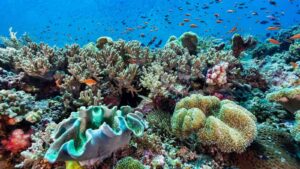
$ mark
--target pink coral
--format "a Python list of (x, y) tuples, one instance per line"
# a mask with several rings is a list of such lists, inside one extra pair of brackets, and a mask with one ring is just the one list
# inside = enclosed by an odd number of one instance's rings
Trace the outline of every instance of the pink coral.
[(30, 146), (30, 134), (25, 134), (23, 130), (21, 129), (15, 129), (11, 134), (8, 140), (2, 140), (1, 142), (6, 150), (11, 151), (13, 153), (17, 153), (25, 149)]
[(226, 71), (228, 67), (228, 62), (223, 62), (216, 65), (212, 68), (208, 70), (206, 77), (206, 83), (210, 85), (216, 85), (220, 86), (226, 83), (227, 83), (227, 78)]

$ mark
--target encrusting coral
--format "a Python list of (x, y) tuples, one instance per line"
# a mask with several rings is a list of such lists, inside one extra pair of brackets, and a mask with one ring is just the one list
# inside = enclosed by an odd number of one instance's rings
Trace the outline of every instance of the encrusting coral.
[(111, 153), (128, 144), (132, 133), (137, 136), (141, 136), (146, 126), (141, 116), (138, 112), (133, 113), (131, 107), (121, 107), (119, 111), (116, 107), (110, 109), (105, 106), (91, 106), (87, 108), (83, 107), (80, 108), (79, 112), (73, 112), (69, 118), (62, 121), (54, 133), (54, 141), (50, 146), (45, 155), (45, 158), (50, 162), (73, 160), (80, 161), (81, 164), (86, 165), (91, 165), (104, 159), (111, 155)]
[(222, 152), (236, 152), (241, 153), (249, 146), (256, 136), (256, 119), (253, 114), (242, 107), (229, 100), (224, 100), (220, 101), (217, 97), (211, 96), (205, 96), (198, 94), (194, 94), (179, 101), (176, 105), (174, 114), (173, 114), (171, 123), (173, 130), (178, 137), (186, 137), (194, 133), (197, 135), (201, 143), (205, 145), (216, 145)]

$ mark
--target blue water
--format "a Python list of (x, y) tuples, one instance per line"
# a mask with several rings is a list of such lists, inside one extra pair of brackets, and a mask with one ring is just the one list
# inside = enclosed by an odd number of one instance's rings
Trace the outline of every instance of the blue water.
[[(189, 31), (193, 31), (202, 36), (207, 37), (213, 36), (217, 38), (228, 39), (232, 35), (227, 32), (235, 26), (238, 28), (238, 33), (245, 34), (251, 34), (265, 40), (268, 26), (273, 26), (273, 22), (279, 22), (283, 29), (299, 23), (300, 19), (299, 10), (299, 0), (275, 0), (276, 6), (270, 4), (268, 0), (248, 0), (243, 1), (223, 0), (217, 4), (215, 0), (208, 1), (186, 0), (79, 0), (0, 0), (0, 35), (8, 36), (8, 28), (13, 26), (13, 30), (17, 32), (19, 36), (26, 32), (31, 36), (34, 41), (42, 41), (53, 45), (64, 46), (65, 44), (76, 43), (82, 45), (95, 40), (100, 36), (111, 36), (113, 39), (138, 40), (146, 44), (154, 37), (165, 42), (169, 36), (174, 35), (178, 36), (184, 32)], [(179, 25), (185, 19), (191, 20), (183, 26)], [(223, 23), (216, 23), (216, 19), (223, 19)], [(196, 24), (198, 28), (191, 28), (189, 24)], [(275, 16), (275, 21), (271, 21), (268, 16)], [(239, 9), (236, 5), (242, 3), (246, 5), (239, 5), (244, 9)], [(266, 24), (259, 24), (264, 20), (270, 22)], [(221, 16), (218, 18), (214, 16), (217, 12)], [(227, 10), (234, 10), (234, 13), (228, 13)], [(202, 9), (206, 4), (210, 8)], [(259, 15), (252, 15), (255, 11)], [(131, 31), (125, 31), (129, 29), (134, 29)], [(260, 8), (267, 8), (261, 11)], [(146, 37), (141, 37), (142, 33)], [(192, 16), (186, 16), (187, 13)], [(270, 32), (273, 34), (277, 32)]]

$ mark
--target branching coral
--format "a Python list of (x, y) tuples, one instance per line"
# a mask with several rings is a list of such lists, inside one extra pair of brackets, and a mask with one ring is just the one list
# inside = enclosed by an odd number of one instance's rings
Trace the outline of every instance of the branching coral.
[(17, 51), (16, 49), (12, 48), (11, 48), (7, 47), (9, 48), (0, 48), (0, 66), (3, 67), (10, 67), (12, 66), (13, 56), (16, 55)]
[(217, 97), (212, 96), (192, 95), (190, 97), (186, 97), (177, 103), (174, 114), (172, 118), (172, 128), (176, 135), (180, 137), (184, 136), (186, 137), (195, 132), (201, 142), (206, 145), (216, 145), (221, 151), (226, 152), (236, 152), (240, 153), (244, 151), (250, 144), (254, 139), (256, 135), (256, 126), (255, 122), (256, 120), (255, 116), (245, 109), (231, 101), (227, 100), (220, 101)]
[(283, 105), (286, 109), (292, 113), (294, 113), (298, 110), (300, 110), (300, 87), (296, 87), (292, 88), (284, 88), (278, 91), (273, 92), (268, 94), (267, 97), (270, 101), (273, 101), (278, 102)]
[(77, 160), (84, 164), (91, 165), (104, 159), (111, 155), (111, 153), (117, 150), (121, 147), (129, 143), (131, 137), (131, 133), (133, 133), (137, 136), (142, 136), (145, 126), (145, 124), (139, 113), (132, 113), (132, 109), (129, 107), (122, 107), (118, 111), (116, 107), (109, 109), (105, 106), (91, 106), (87, 108), (83, 107), (80, 108), (79, 112), (73, 112), (69, 118), (62, 121), (54, 133), (54, 140), (44, 157), (50, 162), (72, 160)]
[(205, 67), (202, 65), (206, 63), (199, 58), (194, 55), (190, 55), (187, 49), (184, 48), (173, 42), (169, 42), (163, 49), (158, 50), (155, 54), (155, 61), (148, 67), (143, 69), (141, 81), (142, 86), (151, 91), (150, 92), (149, 97), (162, 96), (167, 97), (173, 95), (186, 95), (189, 86), (191, 86), (191, 82), (204, 77), (202, 71)]
[(66, 65), (66, 59), (62, 50), (63, 49), (52, 48), (47, 45), (42, 43), (40, 44), (33, 43), (29, 43), (28, 46), (25, 46), (21, 48), (17, 55), (16, 56), (15, 54), (13, 59), (15, 68), (16, 69), (23, 71), (28, 75), (34, 77), (36, 77), (48, 80), (52, 80), (54, 74), (56, 70), (61, 70), (62, 68), (63, 70)]
[[(130, 93), (133, 95), (137, 94), (139, 90), (139, 85), (137, 84), (140, 68), (141, 70), (141, 65), (145, 65), (151, 61), (152, 55), (148, 48), (142, 48), (140, 42), (134, 41), (126, 42), (122, 40), (112, 42), (106, 45), (101, 45), (101, 50), (91, 46), (80, 49), (79, 46), (74, 46), (68, 47), (67, 51), (68, 61), (69, 61), (68, 70), (71, 75), (67, 75), (64, 80), (64, 84), (62, 86), (62, 90), (69, 93), (73, 100), (78, 98), (80, 95), (82, 96), (85, 94), (77, 94), (82, 92), (83, 86), (82, 82), (86, 79), (91, 78), (97, 82), (93, 87), (86, 86), (86, 90), (89, 88), (89, 98), (94, 98), (94, 96), (105, 98), (107, 96), (120, 97), (125, 92)], [(86, 100), (84, 105), (93, 105), (95, 99), (90, 100)], [(98, 98), (98, 103), (101, 98)]]

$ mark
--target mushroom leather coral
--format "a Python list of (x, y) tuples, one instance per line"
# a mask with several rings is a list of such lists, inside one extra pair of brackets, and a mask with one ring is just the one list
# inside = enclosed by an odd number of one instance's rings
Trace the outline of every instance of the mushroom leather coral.
[(54, 133), (54, 141), (46, 153), (44, 158), (51, 162), (73, 160), (80, 161), (81, 165), (86, 165), (101, 161), (106, 158), (121, 147), (129, 143), (132, 133), (137, 136), (142, 136), (145, 126), (145, 124), (141, 117), (141, 114), (137, 112), (133, 113), (131, 108), (127, 106), (122, 106), (119, 111), (115, 106), (111, 110), (105, 106), (91, 106), (87, 108), (83, 107), (80, 108), (79, 112), (73, 112), (69, 118), (62, 121)]
[(249, 146), (256, 136), (257, 132), (256, 125), (256, 118), (251, 112), (229, 100), (220, 101), (216, 96), (204, 96), (199, 94), (195, 94), (181, 100), (176, 104), (175, 111), (172, 117), (172, 129), (176, 135), (182, 137), (182, 136), (186, 137), (193, 133), (197, 135), (200, 141), (205, 145), (215, 145), (223, 152), (236, 152), (241, 153)]

